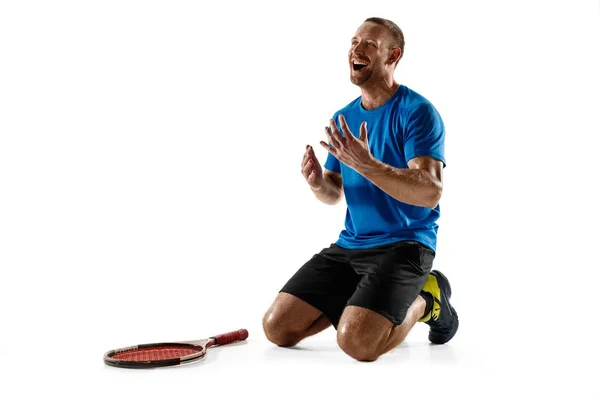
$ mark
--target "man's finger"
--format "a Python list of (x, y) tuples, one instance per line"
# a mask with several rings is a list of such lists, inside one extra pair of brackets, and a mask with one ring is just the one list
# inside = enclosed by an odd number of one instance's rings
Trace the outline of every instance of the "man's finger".
[(303, 156), (301, 164), (301, 168), (304, 167), (305, 164), (308, 156), (308, 152), (305, 152)]
[(360, 129), (360, 133), (359, 140), (366, 142), (367, 140), (367, 122), (365, 121), (361, 124)]
[(314, 171), (315, 169), (315, 165), (314, 161), (311, 160), (310, 159), (302, 169), (302, 172), (305, 177), (307, 177), (313, 169)]
[(312, 185), (314, 182), (316, 175), (316, 171), (314, 170), (308, 175), (307, 179), (306, 177), (308, 183)]
[(331, 144), (331, 147), (337, 148), (341, 148), (341, 142), (340, 144), (341, 137), (337, 136), (336, 138), (332, 133), (332, 129), (331, 129), (328, 127), (325, 128), (326, 135), (328, 139)]
[(310, 162), (307, 162), (302, 166), (301, 170), (304, 175), (306, 173), (311, 169)]
[(312, 146), (308, 145), (307, 144), (306, 151), (305, 153), (304, 153), (301, 165), (302, 168), (305, 165), (308, 160), (308, 159), (312, 158), (316, 160), (316, 157), (313, 150)]
[(330, 133), (340, 139), (343, 139), (343, 135), (340, 132), (336, 123), (333, 119), (330, 119), (330, 126), (329, 124)]
[(350, 140), (355, 139), (349, 128), (343, 115), (341, 113), (338, 118), (340, 123), (340, 127), (344, 133), (344, 136)]

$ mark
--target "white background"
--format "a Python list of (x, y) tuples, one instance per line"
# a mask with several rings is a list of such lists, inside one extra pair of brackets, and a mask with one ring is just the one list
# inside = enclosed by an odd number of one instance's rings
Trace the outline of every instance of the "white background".
[[(260, 398), (490, 398), (598, 398), (599, 296), (597, 161), (600, 126), (600, 5), (598, 1), (305, 1), (301, 2), (231, 1), (207, 4), (197, 1), (3, 1), (0, 6), (0, 391), (1, 398), (172, 398), (184, 395), (221, 398), (250, 395)], [(447, 128), (445, 184), (435, 265), (453, 282), (453, 302), (461, 318), (461, 330), (448, 346), (429, 346), (426, 325), (418, 325), (402, 346), (371, 364), (354, 361), (337, 348), (332, 328), (302, 343), (297, 350), (275, 348), (262, 335), (261, 318), (282, 285), (311, 255), (335, 241), (343, 225), (346, 205), (324, 206), (313, 198), (298, 169), (306, 143), (314, 145), (322, 162), (326, 153), (317, 145), (330, 116), (361, 93), (349, 80), (347, 53), (351, 37), (363, 20), (373, 15), (398, 22), (406, 37), (405, 53), (395, 79), (427, 97), (440, 112)], [(210, 350), (205, 361), (185, 367), (151, 371), (129, 371), (104, 366), (101, 355), (109, 349), (144, 342), (195, 339), (244, 327), (251, 331), (247, 343)]]

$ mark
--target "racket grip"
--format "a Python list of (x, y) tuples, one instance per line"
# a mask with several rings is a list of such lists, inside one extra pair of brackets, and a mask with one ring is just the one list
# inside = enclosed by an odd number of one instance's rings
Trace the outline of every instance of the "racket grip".
[(236, 331), (235, 331), (218, 335), (210, 338), (214, 340), (216, 345), (222, 345), (230, 343), (241, 340), (245, 340), (248, 336), (248, 331), (245, 329), (241, 329)]

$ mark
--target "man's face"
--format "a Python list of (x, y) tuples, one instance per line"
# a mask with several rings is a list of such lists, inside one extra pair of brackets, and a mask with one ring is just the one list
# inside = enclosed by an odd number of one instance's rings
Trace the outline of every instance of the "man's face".
[(356, 85), (361, 86), (372, 78), (380, 78), (384, 76), (384, 65), (390, 53), (388, 46), (389, 33), (386, 27), (370, 22), (366, 22), (359, 27), (351, 41), (351, 46), (349, 51), (350, 79)]

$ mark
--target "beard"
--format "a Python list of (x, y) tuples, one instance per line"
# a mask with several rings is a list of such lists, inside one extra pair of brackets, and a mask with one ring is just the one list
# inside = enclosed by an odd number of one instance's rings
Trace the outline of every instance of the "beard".
[(371, 83), (383, 79), (383, 69), (384, 67), (382, 59), (375, 59), (371, 64), (358, 71), (354, 71), (352, 67), (350, 68), (351, 70), (350, 79), (352, 83), (360, 87), (370, 82)]
[[(367, 82), (371, 78), (373, 74), (373, 71), (370, 67), (368, 70), (358, 75), (353, 74), (354, 71), (352, 69), (351, 72), (350, 79), (352, 83), (358, 86), (361, 86)], [(367, 68), (369, 67), (364, 67)]]

